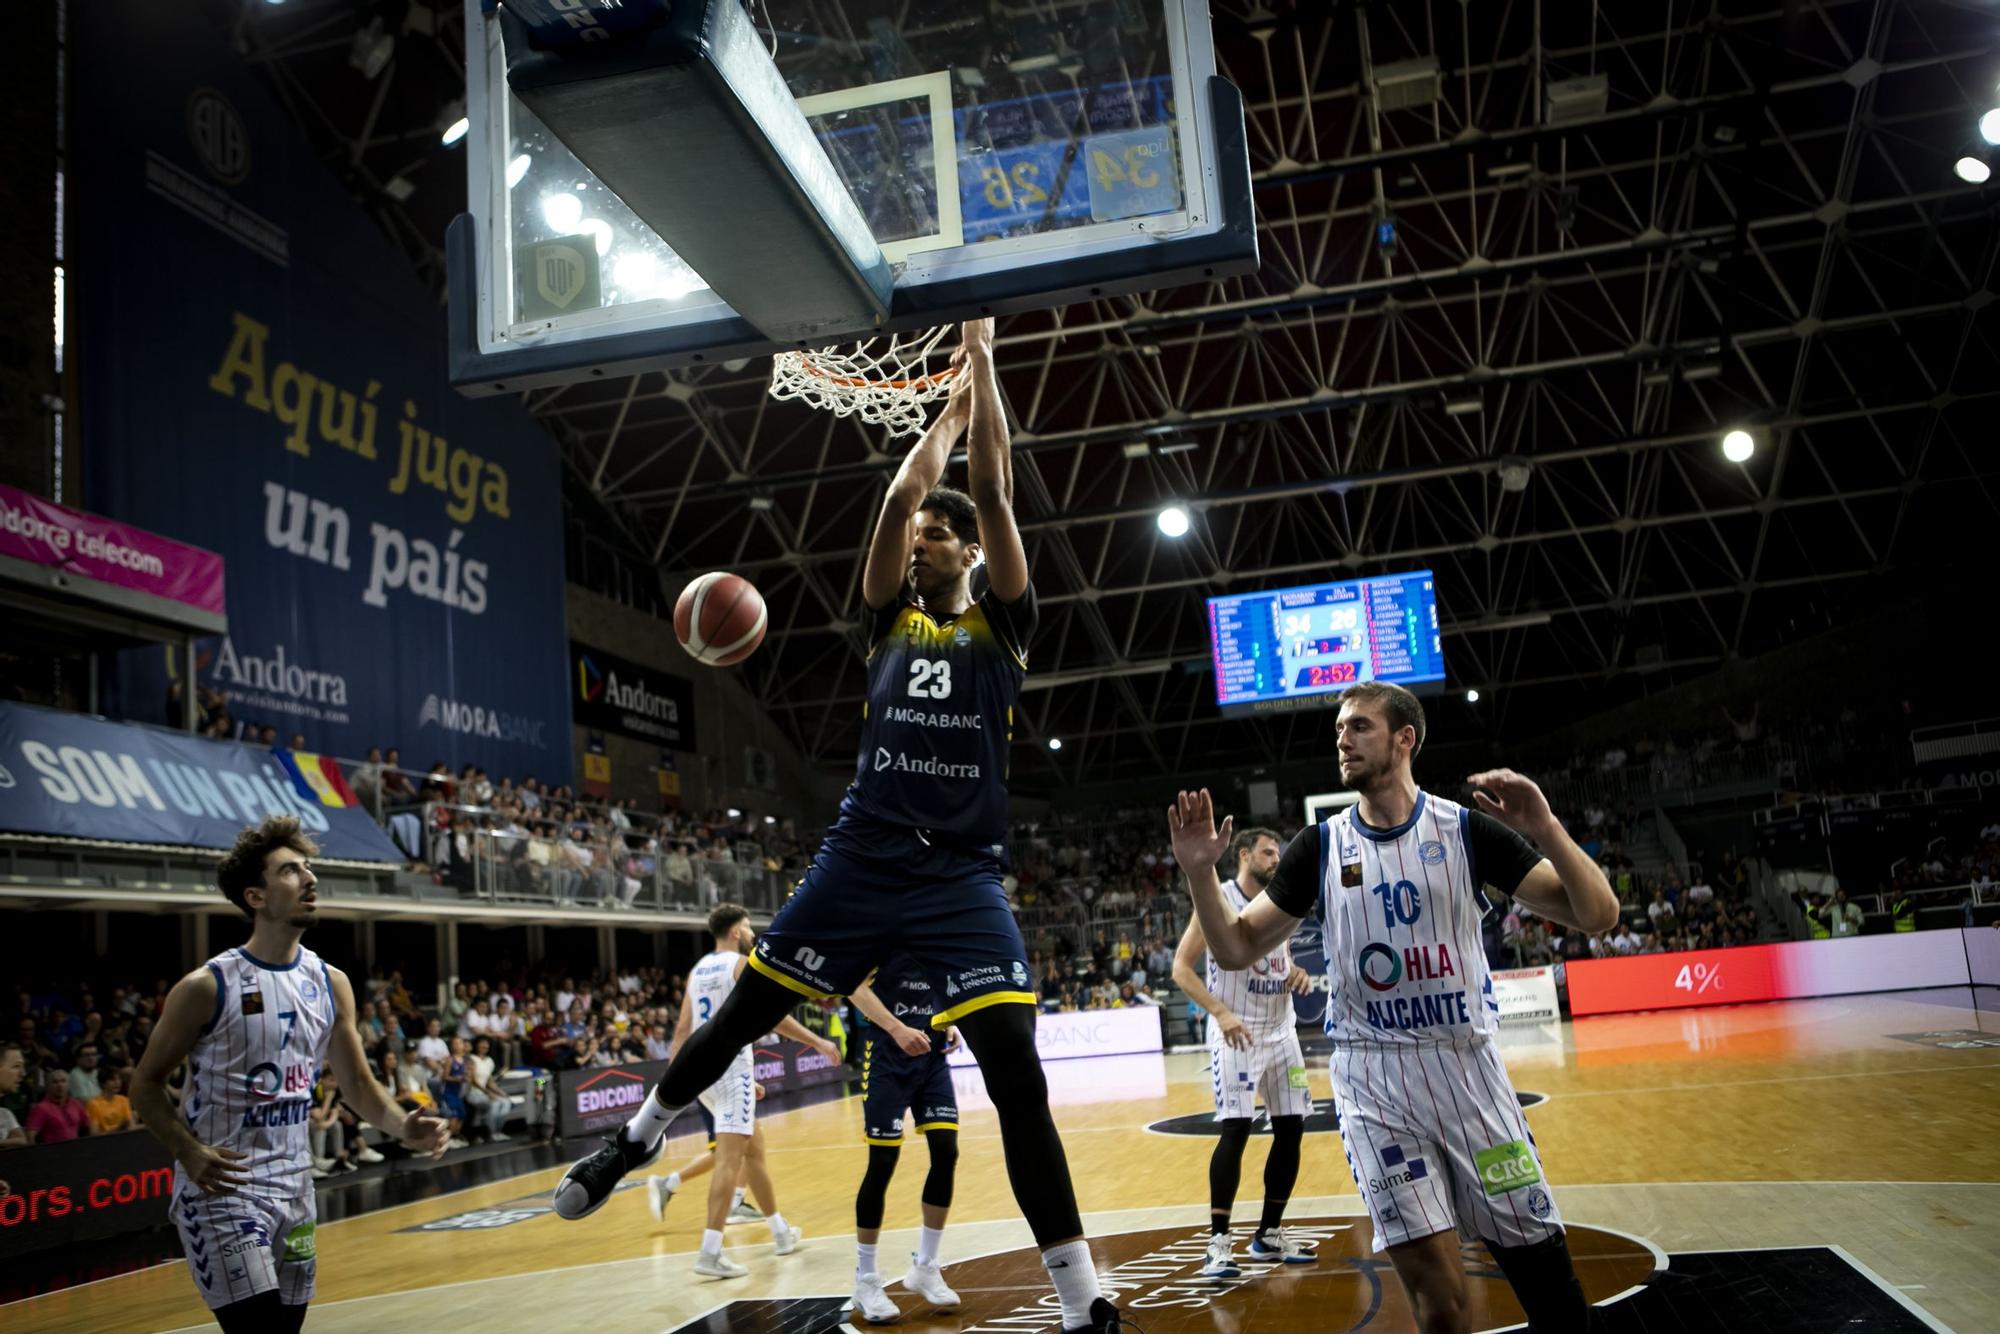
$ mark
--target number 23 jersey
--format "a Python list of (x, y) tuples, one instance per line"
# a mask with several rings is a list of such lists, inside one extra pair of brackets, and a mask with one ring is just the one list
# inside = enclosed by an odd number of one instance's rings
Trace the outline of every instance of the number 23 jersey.
[(964, 843), (985, 845), (1001, 856), (1007, 839), (1008, 801), (1006, 785), (1015, 704), (1026, 675), (1026, 646), (1038, 614), (1032, 586), (1016, 602), (1006, 604), (990, 589), (958, 616), (937, 618), (909, 599), (871, 613), (872, 646), (867, 665), (868, 688), (856, 775), (841, 804), (842, 814), (946, 835)]
[(1353, 806), (1301, 833), (1287, 848), (1267, 896), (1292, 916), (1317, 915), (1322, 919), (1330, 992), (1324, 1027), (1337, 1044), (1456, 1045), (1487, 1039), (1496, 1031), (1498, 1017), (1480, 927), (1489, 905), (1482, 885), (1512, 893), (1543, 857), (1524, 837), (1484, 814), (1420, 791), (1410, 818), (1392, 829), (1373, 829)]

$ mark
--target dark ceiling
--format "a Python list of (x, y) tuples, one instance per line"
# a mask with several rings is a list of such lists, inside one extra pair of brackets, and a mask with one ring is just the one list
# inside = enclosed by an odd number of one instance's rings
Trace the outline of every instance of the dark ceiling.
[[(1001, 377), (1015, 432), (1017, 504), (1043, 606), (1015, 768), (1029, 787), (1282, 758), (1326, 745), (1328, 714), (1222, 723), (1214, 706), (1202, 598), (1216, 593), (1421, 567), (1437, 571), (1452, 685), (1486, 695), (1445, 709), (1448, 728), (1513, 738), (1694, 678), (1952, 578), (1995, 524), (1995, 196), (1953, 174), (2000, 79), (2000, 5), (1882, 0), (1594, 5), (1501, 0), (1252, 5), (1213, 5), (1220, 64), (1245, 94), (1264, 263), (1252, 277), (1006, 319), (999, 330)], [(814, 762), (845, 764), (857, 738), (864, 652), (856, 620), (857, 558), (895, 460), (876, 433), (766, 396), (764, 364), (638, 375), (529, 396), (570, 462), (571, 511), (675, 591), (690, 573), (721, 567), (749, 574), (767, 595), (774, 628), (745, 681)], [(440, 286), (443, 230), (464, 199), (462, 158), (436, 145), (438, 116), (462, 90), (462, 18), (456, 5), (249, 0), (226, 11), (313, 141), (429, 281)], [(1441, 96), (1412, 108), (1376, 110), (1374, 67), (1426, 55), (1442, 68)], [(1550, 126), (1539, 90), (1593, 72), (1608, 78), (1605, 105)], [(377, 18), (397, 39), (393, 61), (372, 83), (348, 62), (356, 29)], [(772, 0), (780, 31), (823, 25), (832, 0)], [(1160, 537), (1153, 516), (1170, 497), (1194, 507), (1194, 530), (1181, 542)], [(1754, 427), (1761, 445), (1747, 466), (1724, 461), (1717, 439), (1731, 425)], [(1166, 439), (1193, 447), (1129, 458), (1127, 444)], [(939, 6), (914, 0), (888, 10), (912, 25)], [(1375, 219), (1397, 219), (1395, 252), (1376, 244)], [(1041, 3), (1053, 23), (1080, 6)]]

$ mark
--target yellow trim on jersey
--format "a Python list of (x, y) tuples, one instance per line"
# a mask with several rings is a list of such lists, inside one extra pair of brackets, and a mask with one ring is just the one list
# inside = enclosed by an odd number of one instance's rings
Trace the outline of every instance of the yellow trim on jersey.
[(1033, 993), (1024, 991), (997, 991), (980, 996), (934, 1015), (931, 1021), (931, 1028), (943, 1028), (968, 1014), (1002, 1003), (1018, 1003), (1039, 1006), (1039, 1000)]
[(893, 1139), (864, 1136), (865, 1143), (873, 1146), (892, 1147), (900, 1148), (904, 1142), (900, 1137)]
[(749, 965), (763, 975), (785, 987), (815, 1001), (823, 1001), (833, 998), (834, 993), (820, 991), (775, 969), (753, 953), (748, 956)]
[(958, 1123), (940, 1121), (916, 1125), (914, 1129), (919, 1133), (927, 1133), (933, 1130), (943, 1130), (958, 1131)]

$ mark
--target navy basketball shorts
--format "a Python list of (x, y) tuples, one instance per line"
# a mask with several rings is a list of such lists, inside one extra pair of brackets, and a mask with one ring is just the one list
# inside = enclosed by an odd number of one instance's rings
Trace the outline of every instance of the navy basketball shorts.
[(848, 994), (897, 948), (907, 952), (922, 966), (940, 1004), (930, 1023), (939, 1030), (982, 1008), (1001, 1003), (1038, 1004), (1026, 969), (1026, 948), (1002, 885), (1003, 862), (988, 850), (928, 840), (914, 829), (842, 818), (827, 834), (809, 870), (757, 942), (749, 966), (814, 1001)]
[(862, 1065), (864, 1138), (869, 1145), (899, 1147), (904, 1137), (905, 1112), (909, 1113), (916, 1133), (958, 1129), (958, 1106), (950, 1069), (943, 1052), (922, 1059), (910, 1059), (887, 1038), (871, 1035), (865, 1045)]

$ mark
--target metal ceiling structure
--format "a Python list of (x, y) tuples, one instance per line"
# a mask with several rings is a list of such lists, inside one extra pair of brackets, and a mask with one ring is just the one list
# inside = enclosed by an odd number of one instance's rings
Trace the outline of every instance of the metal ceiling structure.
[[(1203, 599), (1213, 594), (1427, 566), (1436, 570), (1454, 692), (1478, 687), (1482, 703), (1447, 705), (1455, 731), (1513, 736), (1608, 707), (1827, 628), (1950, 571), (1999, 516), (1992, 422), (2000, 385), (1993, 192), (1954, 175), (2000, 80), (2000, 10), (1991, 4), (1862, 0), (1557, 4), (1539, 0), (1418, 0), (1370, 4), (1217, 2), (1218, 58), (1248, 102), (1263, 265), (1253, 277), (1009, 318), (998, 333), (1002, 385), (1014, 429), (1017, 506), (1043, 608), (1017, 737), (1016, 780), (1035, 787), (1264, 761), (1330, 745), (1329, 713), (1217, 725)], [(766, 398), (764, 364), (642, 374), (529, 396), (569, 460), (572, 515), (676, 590), (689, 574), (717, 567), (749, 574), (767, 595), (774, 629), (745, 680), (814, 763), (849, 763), (860, 717), (859, 556), (898, 456), (862, 427)], [(358, 9), (400, 35), (397, 55), (371, 85), (350, 64), (356, 5), (245, 0), (239, 30), (306, 128), (427, 278), (437, 278), (444, 222), (462, 205), (461, 163), (434, 145), (462, 45), (456, 7), (391, 2)], [(1032, 9), (1056, 30), (1085, 0), (994, 0), (964, 40), (981, 41)], [(777, 29), (829, 32), (839, 0), (772, 0)], [(1747, 465), (1724, 461), (1717, 441), (1730, 426), (1750, 428), (1760, 445)], [(977, 7), (908, 0), (906, 32)], [(1186, 539), (1163, 538), (1154, 516), (1173, 499), (1194, 512)], [(400, 202), (383, 191), (398, 177), (419, 187)]]

